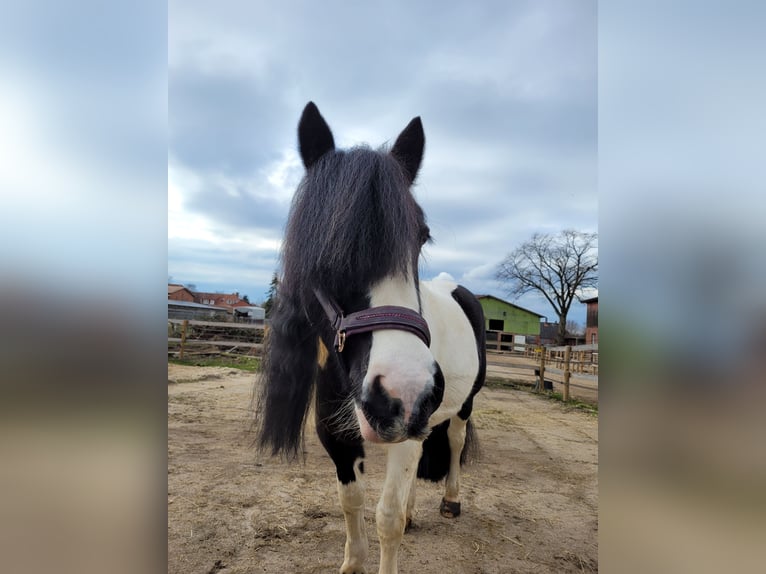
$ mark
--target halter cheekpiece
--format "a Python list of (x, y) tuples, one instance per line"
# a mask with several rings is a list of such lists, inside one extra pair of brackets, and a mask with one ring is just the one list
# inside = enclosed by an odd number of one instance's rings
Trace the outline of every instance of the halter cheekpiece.
[(413, 310), (405, 307), (388, 305), (375, 307), (345, 315), (337, 303), (317, 288), (313, 291), (317, 299), (323, 308), (335, 332), (334, 348), (338, 353), (342, 352), (347, 338), (354, 335), (379, 330), (390, 329), (407, 331), (419, 337), (430, 348), (430, 333), (427, 323), (420, 314)]

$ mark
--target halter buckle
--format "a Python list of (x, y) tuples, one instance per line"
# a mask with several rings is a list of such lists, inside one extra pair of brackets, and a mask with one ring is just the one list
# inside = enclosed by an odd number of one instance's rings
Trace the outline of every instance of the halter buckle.
[(336, 342), (335, 346), (338, 353), (342, 352), (344, 348), (346, 339), (346, 330), (339, 330), (336, 335)]

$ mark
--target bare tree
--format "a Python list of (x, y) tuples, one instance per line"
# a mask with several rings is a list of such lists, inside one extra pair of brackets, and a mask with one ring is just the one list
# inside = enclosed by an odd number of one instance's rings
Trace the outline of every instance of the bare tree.
[(540, 292), (552, 306), (558, 318), (557, 344), (562, 345), (565, 339), (568, 313), (577, 293), (586, 288), (593, 288), (597, 286), (598, 277), (597, 234), (580, 232), (573, 230), (564, 230), (556, 235), (535, 233), (532, 238), (510, 253), (499, 265), (496, 272), (496, 278), (507, 285), (509, 294), (517, 297), (530, 292)]
[(571, 320), (567, 320), (566, 325), (566, 333), (573, 336), (579, 336), (584, 334), (584, 330), (582, 328), (581, 324), (575, 321)]

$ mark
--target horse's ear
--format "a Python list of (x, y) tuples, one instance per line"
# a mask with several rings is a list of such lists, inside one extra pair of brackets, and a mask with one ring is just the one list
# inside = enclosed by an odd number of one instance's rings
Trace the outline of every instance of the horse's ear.
[(395, 156), (403, 166), (411, 183), (415, 180), (422, 160), (425, 142), (425, 137), (420, 117), (415, 117), (407, 126), (398, 137), (390, 153)]
[(298, 127), (299, 149), (305, 167), (308, 169), (324, 154), (335, 149), (334, 139), (331, 131), (328, 125), (313, 102), (309, 102), (304, 109)]

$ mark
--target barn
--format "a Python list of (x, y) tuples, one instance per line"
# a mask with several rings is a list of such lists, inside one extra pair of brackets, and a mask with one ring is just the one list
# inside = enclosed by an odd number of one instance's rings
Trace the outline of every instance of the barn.
[(485, 317), (485, 328), (489, 331), (499, 331), (521, 335), (540, 336), (540, 319), (544, 316), (491, 295), (478, 295), (477, 297), (483, 309)]
[(199, 320), (216, 321), (225, 321), (229, 320), (229, 311), (225, 308), (201, 304), (193, 302), (174, 300), (168, 298), (168, 319), (175, 319)]

